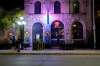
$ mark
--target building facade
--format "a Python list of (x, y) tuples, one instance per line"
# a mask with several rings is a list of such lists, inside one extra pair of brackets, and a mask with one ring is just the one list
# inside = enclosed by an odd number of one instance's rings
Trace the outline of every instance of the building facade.
[(24, 6), (25, 10), (25, 20), (27, 24), (25, 26), (25, 31), (28, 31), (30, 35), (31, 39), (32, 46), (35, 41), (36, 43), (36, 40), (40, 39), (42, 41), (46, 44), (50, 43), (52, 45), (58, 46), (56, 45), (60, 43), (68, 44), (72, 44), (76, 41), (78, 41), (82, 43), (87, 44), (89, 39), (93, 32), (92, 23), (92, 19), (91, 4), (91, 0), (25, 0)]

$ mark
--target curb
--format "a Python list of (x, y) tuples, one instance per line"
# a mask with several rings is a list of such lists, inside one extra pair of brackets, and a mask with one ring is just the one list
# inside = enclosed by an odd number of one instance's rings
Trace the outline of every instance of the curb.
[(22, 53), (18, 52), (20, 53), (0, 53), (0, 55), (100, 55), (100, 53)]
[(26, 51), (22, 50), (19, 52), (18, 52), (14, 50), (1, 50), (0, 53), (0, 55), (100, 55), (100, 50), (69, 50), (65, 51), (59, 50), (46, 50), (32, 51)]

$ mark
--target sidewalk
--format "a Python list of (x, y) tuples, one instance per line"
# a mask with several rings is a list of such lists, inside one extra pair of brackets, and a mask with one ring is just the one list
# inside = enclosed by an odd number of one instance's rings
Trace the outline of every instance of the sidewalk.
[(18, 52), (15, 50), (0, 50), (0, 55), (100, 55), (100, 50), (33, 50), (35, 51), (29, 50), (22, 50), (19, 52)]

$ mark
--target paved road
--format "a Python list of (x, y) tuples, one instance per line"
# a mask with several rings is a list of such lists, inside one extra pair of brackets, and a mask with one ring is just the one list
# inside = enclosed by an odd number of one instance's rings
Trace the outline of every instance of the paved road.
[(90, 55), (92, 56), (88, 55), (0, 55), (0, 66), (100, 66), (100, 55), (94, 55), (96, 56)]

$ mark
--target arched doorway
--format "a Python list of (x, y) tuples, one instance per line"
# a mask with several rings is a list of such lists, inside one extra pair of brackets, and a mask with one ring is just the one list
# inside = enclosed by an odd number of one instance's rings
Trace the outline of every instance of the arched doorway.
[(61, 43), (62, 44), (64, 40), (64, 27), (63, 23), (57, 20), (55, 21), (51, 24), (51, 43), (53, 47), (59, 47)]
[[(39, 41), (43, 41), (43, 27), (41, 23), (38, 22), (34, 24), (32, 30), (32, 36), (33, 40), (32, 38), (33, 44), (33, 46), (35, 42), (39, 40)], [(35, 47), (35, 46), (34, 45), (34, 47)]]
[(72, 38), (75, 39), (83, 39), (83, 27), (81, 23), (79, 22), (74, 22), (72, 25)]
[(73, 47), (78, 49), (79, 48), (84, 48), (85, 46), (83, 38), (83, 25), (79, 22), (74, 22), (72, 25), (72, 38), (74, 42), (74, 46)]

